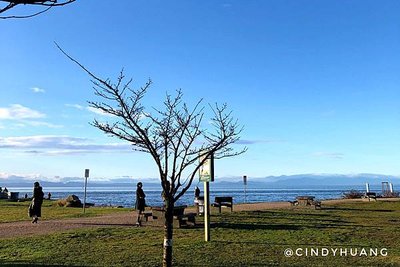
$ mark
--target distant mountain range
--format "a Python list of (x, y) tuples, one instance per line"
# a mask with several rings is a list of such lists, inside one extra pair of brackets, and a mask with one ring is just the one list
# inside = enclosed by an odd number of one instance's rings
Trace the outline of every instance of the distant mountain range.
[[(371, 185), (379, 185), (383, 182), (389, 182), (400, 186), (400, 177), (387, 175), (375, 174), (359, 174), (353, 175), (331, 174), (300, 174), (298, 175), (268, 176), (261, 178), (256, 178), (248, 177), (248, 181), (247, 188), (252, 189), (285, 188), (294, 188), (294, 189), (318, 187), (319, 188), (337, 186), (345, 187), (358, 186), (364, 186), (367, 181)], [(51, 181), (45, 178), (36, 177), (32, 178), (12, 175), (0, 178), (0, 187), (31, 187), (34, 181), (40, 181), (43, 187), (83, 187), (84, 178), (77, 177), (66, 177), (58, 179), (58, 181)], [(94, 180), (89, 178), (89, 187), (119, 187), (132, 189), (136, 189), (136, 184), (139, 180), (131, 178), (121, 178), (105, 180)], [(222, 177), (215, 180), (211, 186), (217, 189), (244, 189), (243, 181), (241, 177)], [(145, 187), (150, 188), (160, 188), (160, 181), (156, 178), (141, 179)], [(197, 179), (193, 182), (193, 186), (198, 183)]]
[[(248, 178), (247, 186), (249, 189), (280, 188), (294, 189), (309, 188), (322, 188), (327, 187), (331, 188), (335, 186), (346, 187), (350, 188), (353, 187), (365, 186), (366, 182), (372, 185), (381, 185), (382, 182), (388, 182), (400, 186), (400, 177), (387, 175), (373, 174), (359, 174), (353, 175), (331, 174), (301, 174), (297, 175), (270, 176), (263, 178), (253, 178), (255, 179)], [(241, 177), (239, 181), (237, 178), (235, 182), (222, 181), (215, 185), (219, 188), (226, 186), (229, 188), (243, 188), (243, 182)]]

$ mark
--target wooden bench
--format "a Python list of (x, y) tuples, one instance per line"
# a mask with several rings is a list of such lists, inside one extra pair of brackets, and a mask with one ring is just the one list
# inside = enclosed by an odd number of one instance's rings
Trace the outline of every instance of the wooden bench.
[(225, 196), (223, 197), (215, 197), (214, 203), (211, 205), (214, 207), (218, 207), (219, 209), (219, 213), (221, 213), (221, 209), (222, 207), (226, 207), (231, 209), (231, 213), (233, 210), (233, 198), (229, 196)]
[(145, 219), (146, 222), (148, 222), (149, 217), (153, 217), (153, 213), (150, 211), (145, 211), (147, 212), (143, 212), (142, 214)]
[(312, 205), (314, 205), (315, 209), (321, 209), (321, 201), (314, 201), (313, 200)]

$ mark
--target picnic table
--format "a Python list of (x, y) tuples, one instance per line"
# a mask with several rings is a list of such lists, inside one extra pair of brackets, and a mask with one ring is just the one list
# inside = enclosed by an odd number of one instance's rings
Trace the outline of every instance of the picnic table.
[[(174, 207), (173, 216), (173, 223), (175, 228), (179, 228), (183, 226), (194, 225), (196, 224), (195, 219), (196, 213), (185, 213), (185, 209), (188, 206), (184, 205), (180, 205), (182, 206), (176, 206)], [(151, 215), (155, 224), (158, 224), (163, 225), (164, 221), (163, 220), (165, 211), (165, 207), (161, 206), (157, 206), (159, 207), (152, 207), (151, 210), (152, 210)]]
[(296, 197), (296, 201), (297, 201), (299, 206), (310, 206), (314, 204), (314, 202), (315, 196), (298, 196)]

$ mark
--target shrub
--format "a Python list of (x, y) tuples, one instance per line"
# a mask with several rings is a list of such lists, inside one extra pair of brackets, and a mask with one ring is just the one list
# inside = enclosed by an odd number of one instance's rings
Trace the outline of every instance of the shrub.
[(383, 193), (383, 197), (388, 198), (395, 198), (399, 197), (399, 192), (388, 192), (384, 194)]
[(57, 200), (55, 205), (56, 205), (60, 207), (82, 207), (83, 205), (80, 199), (75, 195), (70, 195), (65, 199), (63, 199)]
[(351, 190), (348, 192), (343, 193), (343, 198), (346, 199), (355, 199), (360, 198), (365, 194), (361, 192), (356, 190)]

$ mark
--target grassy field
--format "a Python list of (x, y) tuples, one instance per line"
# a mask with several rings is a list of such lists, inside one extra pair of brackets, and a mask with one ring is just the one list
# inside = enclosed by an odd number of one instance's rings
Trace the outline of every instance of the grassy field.
[[(174, 266), (400, 266), (400, 202), (364, 202), (355, 204), (342, 204), (334, 206), (323, 206), (323, 210), (301, 209), (254, 211), (227, 213), (212, 216), (211, 242), (204, 243), (204, 233), (202, 228), (176, 229), (174, 237)], [(129, 227), (121, 228), (85, 229), (42, 236), (8, 239), (0, 239), (0, 265), (5, 266), (15, 264), (90, 266), (161, 266), (163, 229), (149, 226), (140, 228)], [(348, 249), (347, 256), (310, 256), (305, 256), (306, 250), (323, 249)], [(370, 248), (387, 249), (387, 256), (365, 256), (360, 254), (362, 248), (367, 249), (368, 253)], [(298, 250), (300, 256), (285, 257), (283, 252), (287, 249)], [(358, 249), (358, 256), (350, 256), (350, 248)]]
[[(58, 207), (55, 205), (55, 201), (44, 200), (42, 208), (43, 220), (52, 219), (75, 218), (85, 216), (94, 216), (116, 212), (125, 212), (129, 209), (112, 208), (104, 207), (92, 207), (86, 210), (85, 215), (83, 215), (81, 208), (68, 208)], [(0, 210), (1, 214), (0, 219), (0, 223), (6, 222), (23, 221), (29, 220), (28, 213), (28, 207), (31, 201), (19, 202), (12, 202), (5, 200), (0, 200)]]

